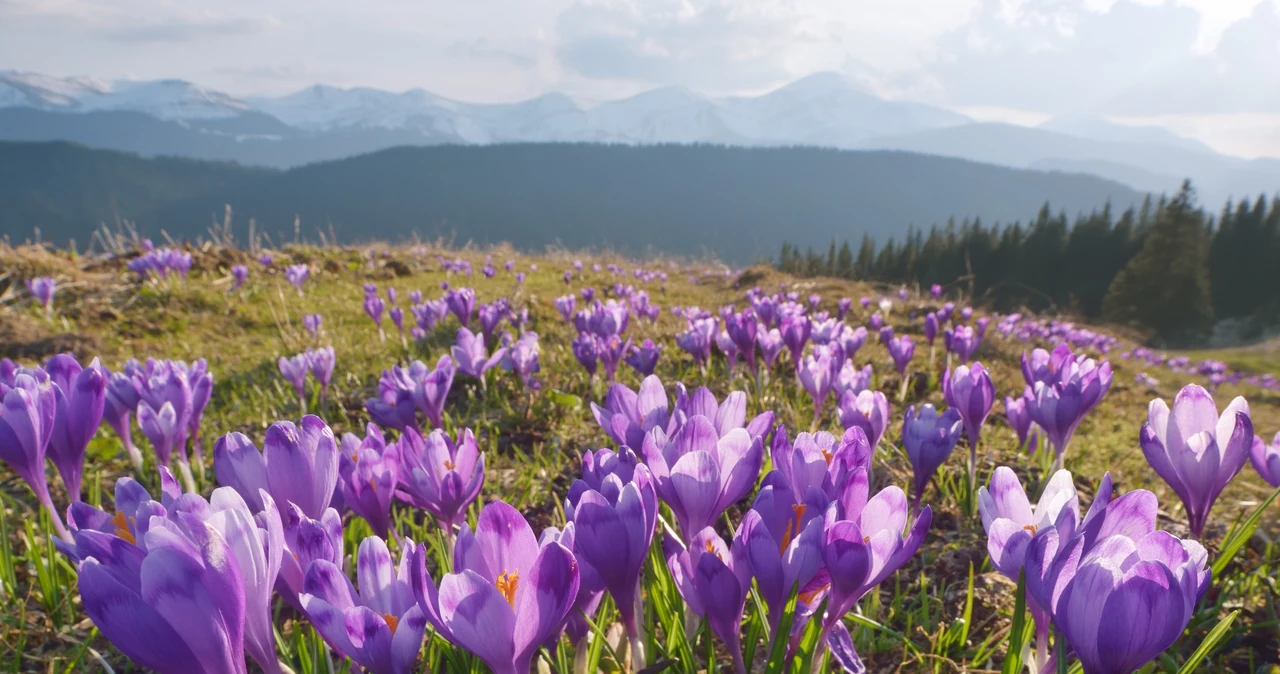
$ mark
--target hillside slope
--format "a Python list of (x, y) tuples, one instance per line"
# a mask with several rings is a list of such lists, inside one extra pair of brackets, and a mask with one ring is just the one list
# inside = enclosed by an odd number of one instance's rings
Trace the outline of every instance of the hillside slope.
[[(739, 263), (774, 254), (783, 240), (824, 248), (831, 239), (899, 236), (909, 224), (925, 226), (955, 217), (1007, 222), (1034, 216), (1046, 201), (1072, 215), (1110, 202), (1118, 209), (1140, 201), (1142, 195), (1119, 184), (1090, 176), (996, 167), (961, 160), (894, 152), (857, 152), (804, 148), (750, 149), (703, 146), (631, 146), (531, 144), (470, 147), (397, 148), (349, 159), (311, 165), (281, 173), (222, 164), (152, 160), (74, 147), (87, 169), (78, 172), (50, 163), (30, 173), (24, 166), (40, 164), (23, 156), (48, 151), (66, 161), (71, 145), (0, 145), (0, 165), (13, 176), (9, 189), (24, 207), (0, 220), (0, 231), (25, 234), (37, 222), (50, 237), (60, 240), (79, 235), (112, 212), (115, 195), (129, 193), (127, 215), (151, 233), (163, 226), (171, 235), (194, 236), (204, 232), (210, 217), (231, 203), (242, 222), (253, 216), (262, 232), (291, 231), (296, 216), (301, 218), (303, 234), (332, 229), (342, 241), (403, 240), (414, 235), (483, 243), (505, 241), (532, 250), (556, 243), (572, 247), (612, 247), (632, 252), (709, 253)], [(183, 186), (162, 184), (135, 194), (115, 182), (146, 181), (143, 165)], [(106, 165), (114, 165), (136, 179), (110, 175)], [(76, 211), (57, 206), (62, 201), (78, 205)]]

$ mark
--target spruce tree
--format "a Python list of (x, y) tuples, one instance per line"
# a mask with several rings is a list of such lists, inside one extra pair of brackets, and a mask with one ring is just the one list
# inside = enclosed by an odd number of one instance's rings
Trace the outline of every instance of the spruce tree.
[(1104, 317), (1112, 321), (1132, 324), (1150, 332), (1158, 341), (1175, 346), (1192, 345), (1204, 339), (1213, 327), (1214, 319), (1208, 269), (1209, 238), (1204, 214), (1196, 207), (1194, 191), (1187, 180), (1177, 196), (1159, 210), (1140, 252), (1117, 274), (1103, 301)]

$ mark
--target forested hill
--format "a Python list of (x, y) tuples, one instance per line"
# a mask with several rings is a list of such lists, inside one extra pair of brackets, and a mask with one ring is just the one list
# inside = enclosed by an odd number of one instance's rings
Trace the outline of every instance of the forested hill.
[(231, 165), (168, 159), (145, 160), (131, 155), (58, 144), (0, 144), (0, 195), (7, 205), (0, 213), (0, 231), (20, 239), (39, 226), (47, 239), (83, 238), (91, 228), (118, 215), (138, 222), (144, 233), (164, 229), (174, 238), (199, 235), (231, 203), (243, 235), (249, 217), (255, 218), (259, 231), (292, 233), (295, 216), (301, 219), (303, 234), (334, 231), (341, 240), (401, 240), (414, 235), (484, 243), (502, 241), (533, 249), (556, 243), (571, 247), (610, 247), (631, 252), (712, 253), (735, 263), (775, 254), (781, 241), (824, 246), (833, 238), (890, 237), (912, 224), (926, 226), (955, 217), (1007, 222), (1032, 216), (1047, 202), (1072, 215), (1109, 202), (1121, 209), (1141, 201), (1143, 196), (1119, 184), (1091, 176), (1006, 168), (947, 158), (890, 151), (863, 152), (800, 148), (752, 149), (705, 146), (637, 146), (569, 144), (406, 147), (279, 172)]

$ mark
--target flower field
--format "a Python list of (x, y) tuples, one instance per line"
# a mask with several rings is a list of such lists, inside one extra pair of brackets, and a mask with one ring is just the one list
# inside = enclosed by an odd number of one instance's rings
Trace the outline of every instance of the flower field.
[(1267, 672), (1279, 667), (1280, 399), (1272, 354), (1157, 353), (1108, 330), (1047, 316), (987, 314), (957, 287), (893, 288), (680, 261), (425, 246), (231, 248), (158, 246), (137, 241), (108, 256), (75, 256), (35, 247), (0, 248), (0, 344), (0, 627), (0, 671), (216, 673), (599, 672)]

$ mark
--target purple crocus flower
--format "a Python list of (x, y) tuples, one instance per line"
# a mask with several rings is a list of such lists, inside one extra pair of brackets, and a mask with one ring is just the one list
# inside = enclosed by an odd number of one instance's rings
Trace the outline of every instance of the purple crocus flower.
[(476, 300), (474, 291), (470, 288), (464, 288), (446, 291), (444, 299), (449, 311), (455, 315), (463, 327), (468, 327), (473, 314)]
[(851, 393), (855, 396), (859, 393), (870, 388), (873, 374), (872, 366), (868, 364), (860, 369), (855, 366), (852, 360), (845, 360), (836, 378), (834, 386), (838, 401), (843, 398), (845, 393)]
[(397, 446), (387, 444), (380, 429), (370, 422), (363, 439), (349, 433), (343, 435), (339, 463), (340, 485), (343, 501), (352, 512), (366, 520), (377, 535), (386, 539), (391, 531), (391, 504), (399, 478), (400, 461)]
[(117, 534), (86, 530), (80, 532), (86, 547), (93, 545), (93, 552), (80, 562), (78, 584), (85, 612), (108, 640), (138, 665), (165, 674), (246, 674), (244, 655), (247, 617), (244, 575), (234, 551), (222, 534), (198, 513), (180, 512), (142, 535), (124, 516)]
[(385, 293), (387, 298), (387, 303), (393, 305), (397, 302), (397, 292), (395, 288), (389, 286), (385, 289)]
[(655, 427), (648, 431), (643, 440), (643, 454), (656, 482), (657, 494), (673, 509), (683, 535), (691, 539), (692, 535), (713, 524), (726, 509), (746, 495), (754, 485), (759, 474), (763, 457), (762, 439), (741, 428), (735, 428), (721, 435), (710, 418), (700, 414), (690, 417), (670, 438), (662, 428)]
[(962, 322), (968, 322), (972, 318), (974, 311), (972, 307), (968, 306), (961, 309), (960, 318)]
[(299, 398), (301, 409), (306, 412), (306, 392), (305, 388), (306, 377), (310, 367), (309, 357), (305, 352), (289, 357), (282, 356), (278, 359), (278, 366), (281, 374), (294, 388)]
[(448, 355), (442, 355), (437, 361), (435, 369), (420, 378), (412, 392), (412, 399), (416, 407), (421, 410), (436, 428), (442, 427), (442, 421), (444, 406), (454, 378), (455, 368), (452, 358)]
[(886, 429), (890, 418), (889, 404), (886, 396), (881, 391), (863, 390), (855, 394), (849, 391), (844, 392), (839, 402), (839, 415), (842, 426), (846, 429), (857, 428), (862, 430), (873, 447), (878, 447)]
[(321, 387), (321, 405), (323, 408), (328, 388), (331, 382), (336, 362), (336, 355), (332, 346), (315, 349), (308, 349), (304, 355), (308, 364), (308, 368)]
[(746, 674), (740, 635), (743, 610), (751, 582), (751, 570), (746, 558), (746, 545), (740, 528), (731, 550), (709, 525), (697, 532), (686, 546), (671, 536), (665, 536), (663, 545), (668, 567), (677, 588), (691, 612), (707, 619), (713, 633), (720, 638), (733, 658), (735, 669), (739, 674)]
[(50, 496), (45, 468), (46, 453), (55, 430), (55, 420), (57, 416), (57, 396), (53, 383), (41, 382), (31, 375), (21, 372), (15, 376), (14, 385), (4, 394), (0, 415), (0, 457), (25, 481), (35, 494), (39, 503), (45, 507), (59, 535), (65, 540), (72, 540), (63, 523), (62, 519)]
[(667, 432), (672, 433), (689, 418), (700, 415), (711, 420), (718, 435), (722, 437), (734, 429), (745, 428), (751, 437), (766, 437), (772, 429), (774, 415), (772, 411), (763, 412), (750, 420), (746, 420), (746, 394), (740, 391), (728, 393), (723, 402), (718, 402), (714, 394), (705, 386), (699, 388), (690, 395), (683, 383), (677, 382), (674, 419)]
[(837, 306), (837, 319), (843, 321), (852, 305), (853, 299), (845, 296), (844, 298), (840, 299)]
[(492, 355), (488, 354), (483, 337), (473, 333), (465, 327), (460, 327), (458, 331), (455, 345), (450, 349), (458, 371), (481, 380), (483, 387), (485, 380), (484, 376), (486, 372), (499, 364), (505, 355), (506, 348), (498, 348)]
[(423, 293), (419, 290), (413, 290), (409, 292), (409, 304), (414, 305), (420, 304), (423, 300)]
[(572, 322), (574, 313), (576, 309), (576, 297), (572, 293), (564, 296), (558, 297), (554, 300), (555, 307), (566, 322)]
[(318, 521), (308, 518), (296, 505), (288, 504), (281, 513), (285, 554), (282, 555), (276, 589), (282, 597), (298, 610), (303, 610), (297, 596), (302, 592), (306, 571), (312, 561), (319, 559), (327, 560), (339, 568), (343, 569), (343, 529), (341, 517), (336, 509), (329, 507)]
[(172, 453), (182, 432), (180, 420), (173, 403), (166, 401), (158, 410), (145, 400), (139, 403), (137, 414), (140, 429), (150, 442), (155, 453), (158, 465), (168, 467)]
[[(1046, 485), (1039, 501), (1033, 509), (1023, 487), (1013, 470), (1001, 465), (993, 472), (988, 485), (978, 489), (978, 509), (988, 537), (988, 551), (994, 568), (1004, 576), (1016, 582), (1024, 566), (1026, 551), (1032, 539), (1038, 532), (1057, 527), (1067, 527), (1062, 531), (1073, 531), (1080, 520), (1079, 500), (1069, 471), (1063, 470), (1055, 472)], [(1095, 500), (1101, 508), (1110, 500), (1110, 481), (1108, 476), (1105, 489), (1100, 489)], [(1044, 610), (1036, 604), (1032, 612)]]
[(414, 593), (428, 620), (442, 637), (478, 656), (497, 674), (523, 674), (528, 671), (537, 652), (561, 626), (575, 602), (580, 586), (580, 568), (567, 542), (573, 542), (574, 533), (570, 524), (560, 536), (545, 538), (540, 546), (523, 514), (504, 502), (494, 501), (482, 508), (474, 534), (464, 523), (454, 550), (453, 573), (445, 574), (438, 587), (426, 571), (426, 547), (420, 545), (413, 549), (412, 577)]
[(813, 402), (815, 424), (820, 417), (826, 400), (832, 388), (842, 360), (838, 347), (831, 349), (822, 345), (816, 345), (812, 355), (807, 356), (802, 360), (798, 369), (798, 377), (801, 384), (809, 394)]
[(969, 440), (969, 459), (968, 466), (970, 486), (976, 485), (977, 448), (980, 442), (980, 432), (995, 401), (995, 388), (990, 376), (981, 363), (975, 363), (972, 367), (961, 365), (945, 373), (942, 387), (945, 399), (950, 406), (957, 411), (964, 422), (965, 432)]
[(395, 493), (396, 498), (431, 514), (451, 539), (455, 528), (464, 523), (465, 511), (478, 496), (484, 482), (485, 457), (478, 449), (474, 435), (470, 429), (459, 430), (456, 442), (438, 428), (424, 438), (413, 427), (405, 429), (396, 445), (400, 460), (399, 487)]
[(310, 276), (310, 270), (307, 264), (297, 264), (289, 266), (285, 269), (285, 274), (286, 280), (296, 288), (302, 294), (304, 284)]
[(964, 363), (968, 363), (981, 344), (981, 338), (971, 326), (963, 325), (946, 331), (946, 340), (948, 348)]
[(1017, 435), (1020, 447), (1025, 447), (1033, 455), (1038, 450), (1040, 430), (1035, 426), (1031, 417), (1027, 399), (1022, 397), (1016, 398), (1006, 396), (1004, 400), (1005, 416)]
[(773, 440), (771, 451), (774, 469), (780, 475), (773, 480), (781, 479), (796, 498), (796, 503), (815, 503), (809, 492), (816, 489), (822, 493), (826, 501), (832, 500), (839, 494), (848, 478), (856, 468), (863, 467), (870, 472), (873, 453), (872, 446), (864, 432), (857, 427), (847, 430), (839, 440), (827, 432), (799, 433), (793, 443), (788, 440), (785, 427), (779, 427)]
[(892, 328), (885, 328), (880, 333), (882, 342), (888, 351), (900, 375), (905, 375), (906, 369), (914, 354), (915, 344), (909, 335), (894, 336)]
[(861, 296), (859, 301), (861, 305), (864, 309), (868, 309), (871, 303), (871, 298), (867, 296)]
[(840, 347), (844, 358), (853, 358), (856, 353), (864, 346), (867, 336), (867, 331), (865, 327), (851, 328), (847, 326), (842, 327), (832, 341)]
[(885, 326), (884, 316), (879, 312), (875, 312), (868, 320), (868, 325), (872, 330), (881, 331)]
[(241, 572), (245, 605), (244, 649), (265, 673), (278, 674), (282, 671), (277, 659), (272, 622), (272, 599), (284, 549), (284, 537), (281, 517), (273, 500), (264, 491), (261, 495), (263, 510), (255, 515), (234, 488), (222, 487), (213, 491), (207, 504), (197, 495), (185, 495), (174, 504), (176, 511), (181, 511), (193, 503), (195, 512), (208, 511), (205, 521), (223, 537), (235, 558)]
[(505, 350), (505, 355), (501, 363), (504, 370), (511, 371), (518, 375), (525, 389), (535, 391), (541, 389), (541, 384), (534, 379), (534, 375), (540, 371), (538, 334), (531, 331), (524, 333)]
[(705, 367), (711, 356), (711, 348), (717, 332), (718, 323), (717, 319), (708, 317), (691, 320), (687, 330), (676, 335), (676, 341), (679, 347), (690, 354), (699, 367)]
[(923, 333), (927, 342), (932, 349), (935, 342), (939, 328), (939, 322), (936, 313), (930, 312), (925, 317), (923, 325)]
[(930, 292), (931, 296), (935, 299), (940, 298), (943, 290), (941, 285), (936, 283), (931, 285)]
[(1262, 479), (1274, 487), (1280, 487), (1280, 433), (1277, 434), (1269, 446), (1260, 436), (1255, 436), (1251, 446), (1250, 461)]
[(726, 331), (739, 352), (746, 361), (749, 369), (755, 372), (755, 356), (757, 337), (758, 323), (753, 311), (749, 309), (733, 314), (725, 320)]
[(800, 315), (785, 315), (781, 320), (780, 329), (783, 341), (790, 353), (798, 374), (800, 369), (804, 347), (810, 337), (812, 326), (808, 318)]
[(381, 331), (383, 314), (385, 308), (385, 303), (382, 298), (375, 294), (366, 294), (363, 304), (364, 311)]
[(257, 260), (261, 266), (269, 268), (273, 265), (274, 259), (271, 253), (263, 252), (257, 259)]
[(1052, 527), (1036, 533), (1025, 554), (1027, 588), (1037, 603), (1044, 608), (1072, 651), (1090, 674), (1127, 674), (1135, 671), (1164, 651), (1181, 635), (1210, 580), (1206, 550), (1193, 540), (1182, 540), (1154, 528), (1158, 504), (1154, 495), (1144, 490), (1131, 491), (1100, 508), (1092, 507), (1079, 527)]
[(234, 291), (242, 287), (247, 280), (249, 273), (248, 267), (244, 265), (235, 265), (230, 268), (230, 270), (233, 280), (230, 290)]
[(35, 278), (26, 280), (25, 284), (29, 292), (42, 306), (47, 312), (51, 312), (53, 298), (56, 291), (56, 281), (51, 277), (37, 277)]
[(56, 403), (56, 416), (47, 451), (59, 473), (72, 501), (79, 500), (82, 474), (87, 446), (101, 423), (105, 407), (106, 388), (109, 375), (96, 359), (83, 370), (74, 357), (68, 354), (60, 354), (49, 359), (44, 366), (53, 384)]
[(758, 330), (757, 343), (766, 368), (772, 368), (785, 345), (780, 330), (776, 328), (766, 330), (763, 323)]
[[(843, 629), (841, 621), (857, 601), (905, 563), (918, 549), (924, 539), (932, 519), (931, 507), (926, 506), (908, 527), (908, 506), (905, 494), (897, 486), (889, 486), (869, 498), (869, 478), (865, 469), (859, 468), (851, 475), (839, 497), (828, 508), (825, 518), (821, 555), (831, 582), (821, 644), (836, 630)], [(846, 645), (852, 660), (857, 658), (850, 643)]]
[(305, 329), (313, 336), (318, 336), (321, 330), (322, 324), (322, 316), (316, 312), (312, 314), (304, 314), (302, 317), (302, 323)]
[(256, 513), (263, 507), (257, 490), (265, 489), (282, 509), (293, 503), (309, 518), (320, 518), (329, 506), (339, 477), (339, 446), (329, 426), (317, 416), (307, 415), (296, 425), (289, 421), (277, 421), (267, 429), (261, 454), (245, 435), (238, 433), (229, 433), (217, 441), (214, 451), (214, 468), (219, 484), (233, 487)]
[(594, 300), (595, 294), (594, 288), (588, 287), (580, 290), (580, 294), (582, 298), (585, 303), (590, 303)]
[[(652, 542), (658, 515), (658, 502), (653, 480), (648, 470), (629, 449), (623, 448), (620, 456), (606, 449), (584, 455), (584, 477), (572, 483), (564, 505), (567, 520), (574, 525), (573, 550), (578, 561), (613, 597), (627, 632), (638, 652), (633, 652), (633, 669), (639, 671), (645, 667), (642, 644), (637, 603), (641, 573)], [(610, 472), (610, 468), (622, 468), (626, 470)]]
[(599, 357), (597, 336), (587, 332), (580, 332), (571, 344), (571, 349), (575, 358), (588, 373), (588, 377), (592, 378), (596, 374)]
[(596, 343), (597, 355), (606, 374), (606, 379), (611, 382), (615, 379), (617, 369), (627, 351), (631, 345), (631, 339), (624, 340), (617, 334), (605, 336), (597, 336)]
[(940, 415), (931, 404), (920, 405), (918, 413), (915, 406), (909, 407), (905, 415), (902, 433), (902, 444), (912, 464), (914, 474), (913, 511), (918, 511), (923, 493), (938, 469), (952, 453), (963, 429), (960, 413), (953, 406)]
[(488, 304), (481, 304), (478, 311), (481, 327), (481, 331), (486, 342), (492, 341), (494, 332), (497, 327), (507, 312), (509, 307), (505, 301), (500, 299)]
[(1201, 536), (1208, 515), (1218, 495), (1243, 467), (1250, 453), (1255, 436), (1247, 402), (1241, 396), (1233, 399), (1220, 416), (1210, 393), (1198, 385), (1190, 384), (1183, 388), (1176, 397), (1172, 409), (1162, 399), (1155, 399), (1149, 404), (1148, 419), (1140, 433), (1140, 444), (1149, 463), (1181, 499), (1187, 512), (1191, 534), (1197, 538)]
[(905, 301), (908, 299), (909, 293), (908, 289), (905, 287), (900, 287), (897, 293), (898, 297), (900, 301)]
[(402, 308), (394, 305), (388, 312), (389, 317), (403, 338), (404, 332), (404, 313)]
[(135, 471), (141, 472), (143, 463), (141, 452), (133, 443), (131, 432), (131, 418), (138, 405), (140, 398), (137, 384), (133, 376), (139, 368), (137, 361), (128, 361), (125, 366), (125, 371), (112, 373), (107, 385), (104, 408), (104, 418), (120, 438), (129, 457)]
[(334, 649), (348, 657), (372, 674), (408, 674), (413, 671), (426, 629), (425, 613), (416, 603), (412, 580), (415, 545), (408, 538), (398, 567), (394, 566), (386, 543), (379, 537), (368, 537), (361, 542), (356, 557), (358, 590), (339, 567), (325, 559), (315, 559), (306, 572), (303, 593), (298, 596), (304, 612), (315, 628)]
[(829, 318), (826, 312), (821, 312), (810, 317), (809, 320), (811, 325), (810, 338), (815, 344), (824, 345), (831, 343), (842, 330), (844, 326), (840, 322), (833, 318)]
[(1038, 348), (1033, 350), (1029, 356), (1025, 351), (1021, 358), (1021, 367), (1028, 387), (1033, 387), (1038, 382), (1043, 382), (1051, 385), (1059, 382), (1070, 361), (1074, 358), (1069, 345), (1065, 342), (1057, 345), (1052, 353)]
[(641, 375), (646, 377), (652, 375), (661, 353), (661, 345), (655, 344), (652, 339), (646, 338), (640, 346), (631, 346), (629, 351), (624, 357), (624, 361)]
[(667, 396), (661, 381), (656, 375), (645, 376), (637, 392), (622, 384), (614, 383), (610, 387), (603, 407), (591, 402), (592, 413), (600, 427), (620, 445), (632, 448), (642, 448), (647, 432), (656, 427), (666, 429), (670, 418)]
[(403, 428), (417, 425), (414, 394), (421, 382), (430, 372), (428, 366), (420, 361), (414, 361), (407, 367), (395, 366), (381, 373), (378, 386), (378, 397), (365, 400), (365, 408), (374, 422), (380, 426), (402, 430)]
[(821, 301), (821, 296), (815, 293), (809, 295), (807, 299), (811, 311), (816, 311)]
[(1110, 387), (1112, 380), (1111, 365), (1107, 361), (1098, 362), (1083, 355), (1073, 359), (1067, 359), (1055, 373), (1056, 383), (1037, 381), (1031, 389), (1028, 403), (1033, 420), (1044, 430), (1056, 454), (1055, 469), (1061, 469), (1066, 448), (1076, 428), (1088, 412), (1093, 409)]

